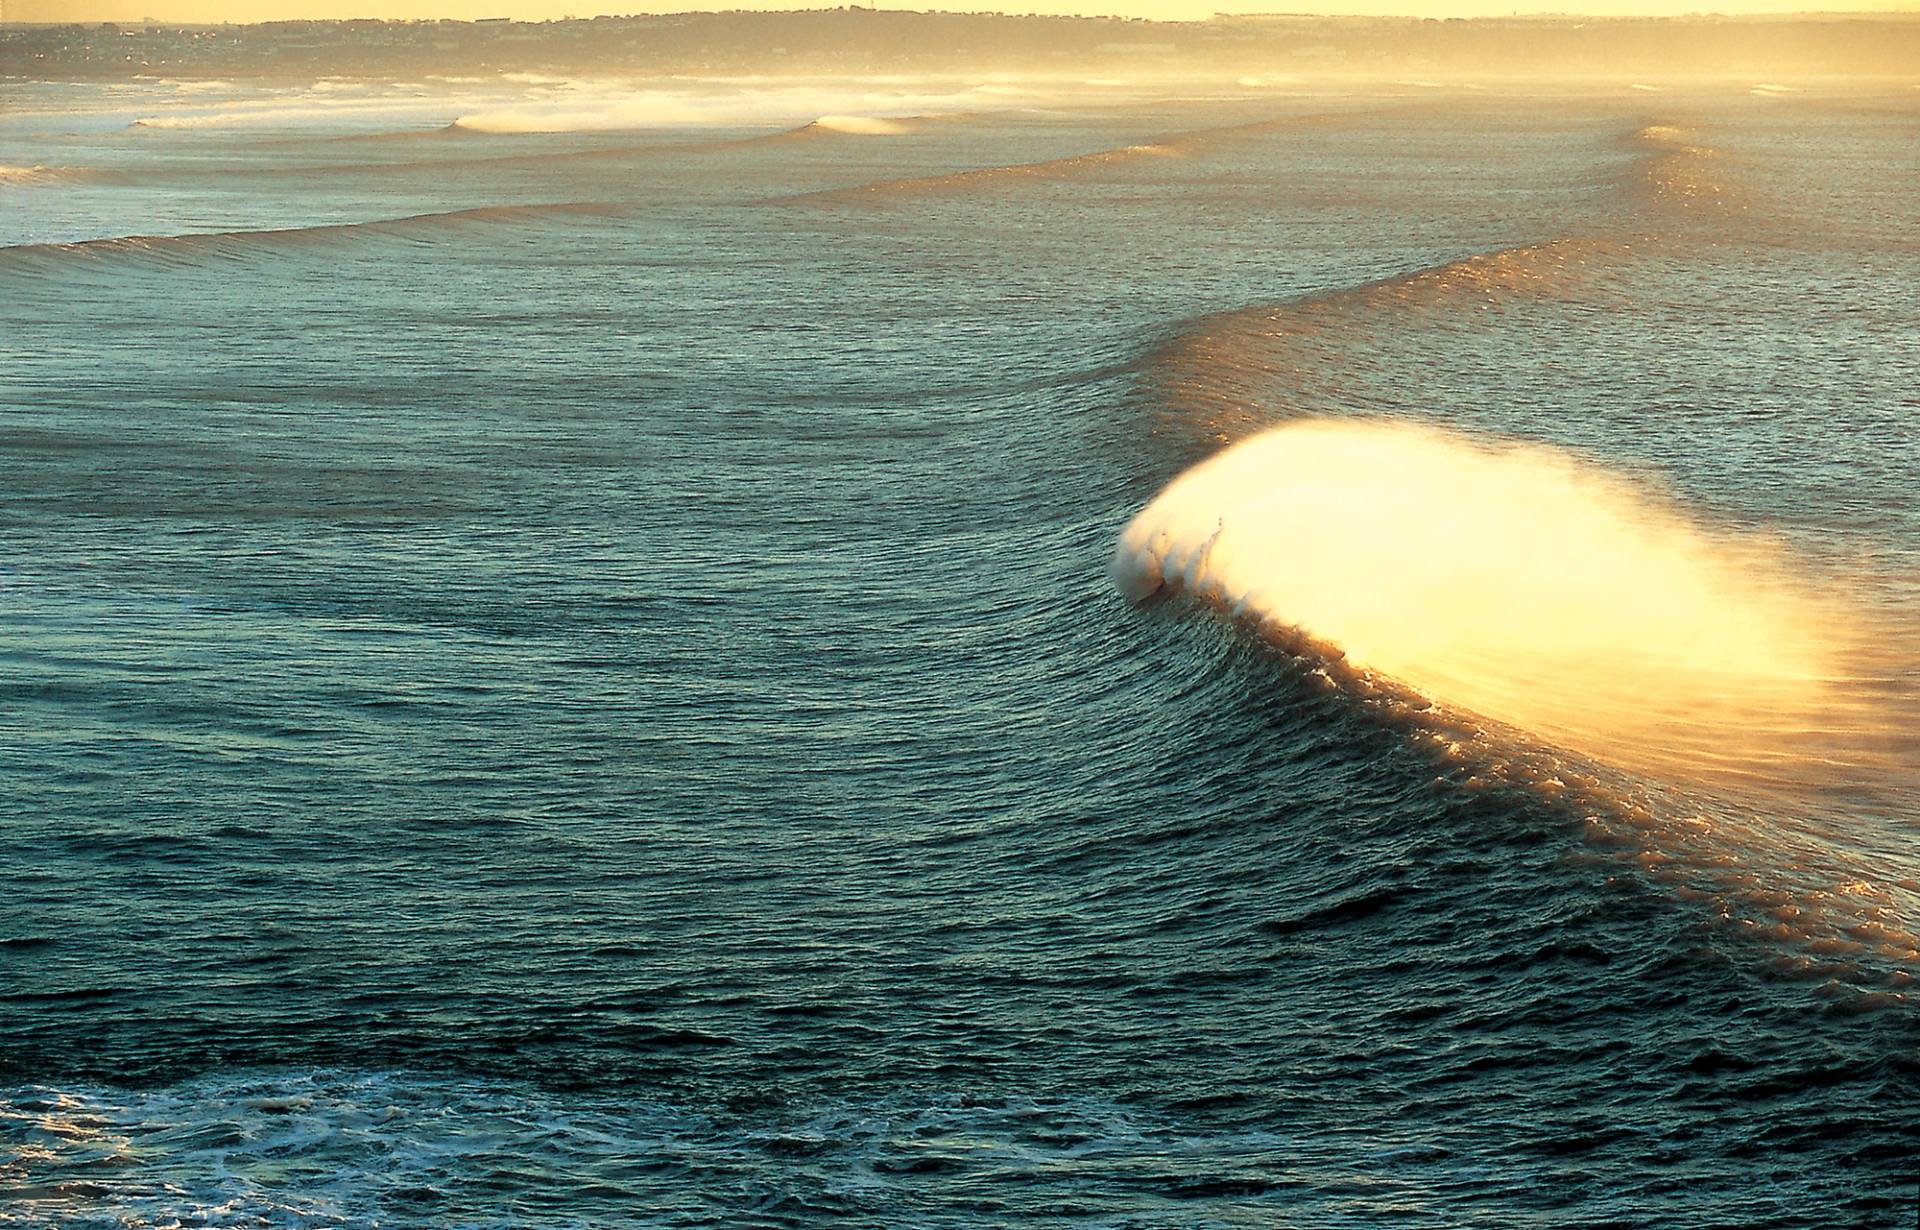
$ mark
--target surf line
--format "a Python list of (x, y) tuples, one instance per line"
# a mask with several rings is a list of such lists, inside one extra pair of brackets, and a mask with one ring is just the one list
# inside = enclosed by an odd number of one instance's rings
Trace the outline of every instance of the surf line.
[(998, 188), (1012, 184), (1069, 180), (1101, 171), (1156, 160), (1192, 157), (1223, 143), (1380, 114), (1377, 110), (1324, 112), (1273, 118), (1241, 124), (1186, 130), (1147, 139), (1141, 142), (1040, 161), (974, 168), (933, 175), (891, 179), (768, 198), (762, 204), (818, 205), (879, 204), (895, 200)]

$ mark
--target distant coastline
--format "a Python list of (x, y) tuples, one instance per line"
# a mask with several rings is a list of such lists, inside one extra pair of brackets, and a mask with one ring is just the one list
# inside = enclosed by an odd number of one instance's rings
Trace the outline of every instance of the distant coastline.
[(195, 25), (163, 22), (37, 24), (0, 26), (0, 76), (49, 80), (98, 80), (152, 75), (186, 78), (254, 78), (314, 75), (411, 79), (439, 75), (539, 72), (574, 75), (919, 73), (996, 71), (1017, 73), (1161, 75), (1215, 74), (1546, 76), (1920, 76), (1920, 14), (1799, 15), (1784, 17), (1583, 18), (1563, 17), (1440, 19), (1247, 15), (1188, 21), (840, 9), (794, 12), (710, 12), (547, 21), (298, 21), (240, 25)]

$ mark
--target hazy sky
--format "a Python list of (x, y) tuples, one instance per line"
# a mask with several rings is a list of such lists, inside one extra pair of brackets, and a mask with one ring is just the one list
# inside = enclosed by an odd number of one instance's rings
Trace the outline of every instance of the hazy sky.
[[(1920, 0), (1867, 0), (1822, 4), (1814, 0), (1548, 0), (1252, 0), (954, 0), (868, 0), (873, 7), (962, 10), (972, 8), (1055, 13), (1120, 14), (1168, 19), (1200, 19), (1218, 12), (1306, 12), (1392, 14), (1449, 17), (1552, 11), (1603, 14), (1672, 14), (1705, 11), (1745, 14), (1826, 9), (1900, 11), (1920, 11)], [(256, 21), (298, 17), (377, 17), (390, 18), (507, 16), (534, 19), (614, 13), (733, 8), (784, 9), (835, 6), (796, 0), (635, 0), (611, 4), (582, 0), (0, 0), (6, 20), (35, 21), (137, 20), (146, 16), (183, 21)]]

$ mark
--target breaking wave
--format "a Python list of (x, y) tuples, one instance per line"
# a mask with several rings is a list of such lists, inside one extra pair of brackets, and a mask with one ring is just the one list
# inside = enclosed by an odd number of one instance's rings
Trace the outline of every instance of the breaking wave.
[(1799, 949), (1772, 962), (1856, 1006), (1903, 1005), (1920, 963), (1920, 885), (1911, 856), (1912, 832), (1884, 817), (1920, 815), (1910, 772), (1920, 748), (1904, 717), (1915, 705), (1914, 628), (1896, 623), (1841, 578), (1818, 574), (1770, 540), (1711, 530), (1665, 498), (1537, 444), (1481, 441), (1403, 422), (1314, 420), (1291, 423), (1239, 443), (1180, 476), (1130, 522), (1114, 551), (1113, 577), (1131, 600), (1183, 594), (1229, 614), (1314, 669), (1328, 684), (1414, 728), (1463, 787), (1518, 786), (1562, 802), (1581, 818), (1594, 845), (1616, 850), (1682, 895), (1709, 903), (1720, 922)]
[(1009, 109), (1041, 96), (1024, 89), (1000, 90), (993, 87), (942, 91), (937, 82), (925, 82), (922, 89), (859, 88), (858, 82), (842, 89), (790, 84), (736, 90), (704, 89), (585, 92), (483, 107), (460, 113), (453, 123), (461, 131), (484, 134), (548, 134), (634, 131), (662, 128), (803, 124), (814, 117), (841, 118), (866, 130), (883, 121), (870, 118)]
[(1043, 161), (971, 169), (951, 173), (879, 181), (850, 187), (827, 189), (777, 198), (778, 202), (828, 204), (882, 202), (886, 200), (996, 188), (1010, 183), (1068, 180), (1144, 161), (1194, 156), (1216, 145), (1337, 119), (1337, 114), (1317, 114), (1181, 132), (1138, 143)]
[(1645, 771), (1750, 783), (1773, 778), (1811, 760), (1837, 772), (1867, 752), (1846, 745), (1862, 707), (1840, 689), (1858, 675), (1865, 646), (1850, 644), (1869, 620), (1799, 579), (1806, 574), (1764, 542), (1711, 535), (1675, 509), (1567, 456), (1534, 445), (1477, 443), (1430, 428), (1381, 422), (1312, 420), (1285, 425), (1236, 445), (1183, 475), (1134, 520), (1121, 540), (1114, 568), (1124, 591), (1138, 600), (1170, 586), (1270, 626), (1298, 631), (1355, 669), (1387, 676), (1427, 696), (1606, 761)]
[[(935, 117), (916, 116), (891, 119), (850, 116), (825, 116), (802, 125), (743, 137), (714, 140), (678, 140), (595, 146), (591, 148), (510, 154), (426, 158), (414, 160), (319, 164), (280, 168), (263, 174), (300, 177), (352, 173), (391, 175), (443, 174), (450, 171), (533, 169), (641, 159), (722, 153), (757, 147), (797, 144), (846, 136), (893, 135), (918, 131)], [(452, 125), (433, 134), (441, 136), (476, 136), (484, 135)], [(411, 134), (383, 134), (389, 138)]]
[(800, 130), (849, 135), (878, 136), (902, 135), (913, 131), (915, 125), (906, 120), (870, 116), (848, 115), (826, 115), (820, 117)]
[(1235, 616), (1352, 696), (1410, 723), (1468, 786), (1506, 783), (1568, 802), (1594, 838), (1710, 908), (1723, 923), (1798, 945), (1786, 971), (1860, 1004), (1903, 1003), (1920, 959), (1920, 881), (1911, 858), (1912, 833), (1886, 817), (1920, 816), (1912, 773), (1920, 748), (1903, 715), (1919, 705), (1918, 630), (1873, 583), (1813, 565), (1767, 537), (1714, 529), (1666, 496), (1539, 444), (1477, 439), (1405, 423), (1350, 417), (1345, 392), (1354, 356), (1422, 313), (1441, 313), (1453, 328), (1525, 302), (1594, 302), (1645, 246), (1677, 252), (1676, 208), (1723, 204), (1731, 195), (1704, 172), (1712, 155), (1677, 124), (1644, 124), (1626, 138), (1642, 154), (1621, 186), (1630, 205), (1610, 234), (1524, 244), (1298, 300), (1204, 316), (1149, 358), (1141, 386), (1167, 429), (1198, 450), (1228, 446), (1180, 476), (1130, 522), (1112, 559), (1116, 583), (1133, 600), (1179, 593)]

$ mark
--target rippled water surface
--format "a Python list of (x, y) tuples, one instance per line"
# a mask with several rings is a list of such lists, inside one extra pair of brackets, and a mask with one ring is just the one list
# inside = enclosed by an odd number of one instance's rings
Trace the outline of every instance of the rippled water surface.
[[(1539, 96), (1402, 88), (1204, 98), (975, 89), (960, 82), (717, 91), (659, 111), (527, 87), (0, 86), (0, 1224), (70, 1226), (1910, 1226), (1920, 1204), (1920, 758), (1910, 727), (1920, 573), (1920, 100), (1911, 92)], [(1374, 560), (1450, 561), (1505, 618), (1659, 546), (1764, 555), (1741, 582), (1792, 588), (1820, 611), (1784, 632), (1818, 702), (1735, 707), (1712, 648), (1563, 671), (1566, 645), (1438, 659), (1406, 578)], [(1629, 546), (1490, 512), (1488, 484), (1279, 454), (1255, 475), (1345, 519), (1262, 540), (1268, 585), (1226, 584), (1236, 505), (1165, 569), (1190, 591), (1129, 602), (1125, 527), (1177, 474), (1222, 448), (1284, 423), (1366, 439), (1440, 431), (1443, 459), (1551, 456), (1631, 512)], [(1378, 661), (1408, 662), (1431, 696), (1310, 622), (1303, 594), (1400, 639)], [(1648, 645), (1682, 645), (1629, 579), (1581, 604)]]

